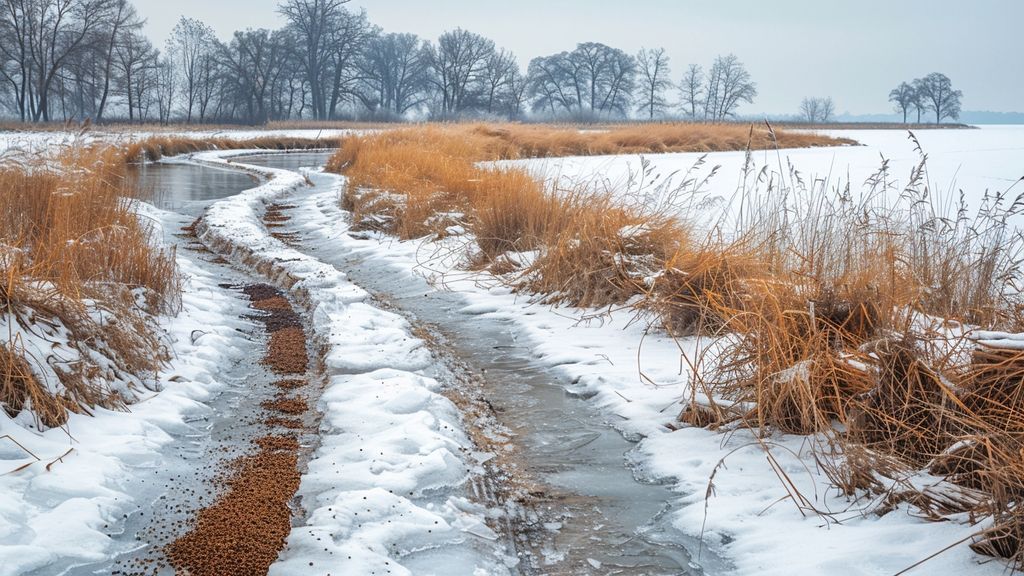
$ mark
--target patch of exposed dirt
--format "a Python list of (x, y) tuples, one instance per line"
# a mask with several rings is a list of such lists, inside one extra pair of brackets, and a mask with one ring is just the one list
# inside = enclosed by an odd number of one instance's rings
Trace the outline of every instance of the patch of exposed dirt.
[(291, 304), (287, 299), (282, 296), (277, 296), (268, 298), (252, 302), (252, 307), (260, 310), (267, 311), (292, 310)]
[(254, 442), (261, 450), (293, 452), (299, 450), (299, 444), (296, 436), (283, 436), (270, 435), (258, 438)]
[(281, 291), (275, 287), (268, 284), (251, 284), (245, 286), (241, 289), (242, 293), (249, 297), (250, 300), (254, 302), (283, 296)]
[[(291, 529), (292, 511), (289, 504), (298, 489), (300, 476), (298, 468), (301, 447), (294, 433), (266, 435), (250, 439), (259, 451), (233, 459), (229, 471), (215, 476), (215, 483), (221, 487), (221, 494), (211, 505), (199, 510), (189, 531), (169, 544), (164, 551), (168, 561), (180, 573), (195, 576), (250, 576), (265, 574), (280, 552)], [(270, 339), (262, 363), (278, 374), (305, 375), (309, 364), (306, 337), (300, 318), (282, 292), (270, 285), (254, 284), (242, 288), (265, 327)], [(306, 428), (302, 418), (309, 409), (307, 402), (300, 398), (287, 396), (285, 391), (292, 391), (307, 385), (306, 378), (279, 379), (269, 384), (283, 391), (273, 399), (260, 403), (262, 409), (278, 414), (256, 419), (266, 431), (275, 428), (298, 431)], [(164, 566), (142, 566), (148, 570)]]
[(253, 456), (244, 457), (236, 461), (236, 472), (226, 480), (227, 492), (212, 505), (199, 512), (193, 529), (167, 547), (166, 554), (171, 563), (179, 572), (197, 576), (251, 576), (266, 573), (277, 557), (291, 528), (291, 512), (288, 503), (298, 489), (300, 476), (297, 467), (297, 455), (293, 452), (265, 448)]
[(303, 387), (308, 383), (306, 381), (299, 379), (282, 379), (284, 380), (279, 380), (273, 383), (275, 386), (283, 390), (294, 390)]
[(287, 415), (294, 416), (302, 414), (308, 409), (307, 403), (303, 400), (299, 398), (291, 398), (280, 396), (273, 400), (269, 400), (262, 403), (262, 407), (268, 410), (276, 411)]
[(264, 422), (268, 427), (279, 427), (291, 430), (298, 430), (304, 428), (305, 424), (301, 420), (290, 418), (284, 418), (275, 416), (266, 419)]
[(309, 362), (306, 344), (306, 337), (304, 331), (301, 327), (289, 327), (274, 331), (271, 335), (268, 351), (264, 361), (276, 374), (301, 374), (306, 372)]
[(298, 235), (293, 232), (282, 232), (280, 229), (284, 227), (292, 218), (285, 211), (297, 207), (293, 205), (279, 204), (274, 204), (267, 207), (263, 219), (263, 223), (270, 233), (272, 237), (287, 245), (295, 246), (299, 240)]

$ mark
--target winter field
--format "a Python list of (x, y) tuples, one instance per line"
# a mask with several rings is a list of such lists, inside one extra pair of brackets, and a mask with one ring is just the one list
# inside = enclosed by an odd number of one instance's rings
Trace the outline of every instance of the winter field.
[(499, 125), (441, 126), (392, 129), (185, 132), (168, 134), (3, 133), (0, 318), (7, 341), (0, 350), (0, 575), (107, 574), (737, 574), (1005, 574), (1021, 566), (1024, 430), (1020, 213), (1024, 191), (1024, 127), (930, 130), (771, 131), (763, 126), (589, 131)]

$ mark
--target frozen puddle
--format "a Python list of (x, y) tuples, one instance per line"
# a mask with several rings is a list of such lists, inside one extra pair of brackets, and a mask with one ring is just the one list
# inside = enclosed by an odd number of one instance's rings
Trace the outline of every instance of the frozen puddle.
[(238, 171), (223, 169), (219, 170), (184, 162), (170, 160), (168, 161), (133, 166), (128, 176), (133, 179), (133, 185), (142, 192), (147, 201), (161, 209), (197, 218), (207, 206), (216, 200), (234, 195), (255, 185), (256, 181), (251, 175)]
[[(366, 257), (307, 225), (323, 217), (316, 202), (329, 200), (334, 177), (309, 173), (315, 186), (278, 200), (300, 226), (285, 228), (296, 240), (294, 246), (345, 273), (349, 280), (374, 294), (379, 302), (400, 312), (419, 328), (433, 335), (435, 353), (446, 360), (435, 377), (455, 387), (475, 386), (497, 420), (497, 425), (485, 424), (484, 434), (503, 436), (496, 444), (509, 439), (509, 454), (503, 454), (504, 472), (533, 487), (525, 502), (507, 502), (520, 561), (519, 569), (526, 574), (702, 574), (704, 570), (693, 561), (698, 542), (672, 528), (668, 520), (674, 495), (668, 487), (645, 481), (645, 471), (630, 459), (634, 444), (623, 438), (587, 400), (569, 393), (567, 386), (531, 358), (529, 347), (518, 343), (508, 322), (473, 314), (460, 294), (432, 289), (426, 281), (403, 270)], [(266, 156), (259, 160), (262, 165), (295, 170), (295, 158)], [(423, 557), (423, 567), (414, 573), (443, 573)]]

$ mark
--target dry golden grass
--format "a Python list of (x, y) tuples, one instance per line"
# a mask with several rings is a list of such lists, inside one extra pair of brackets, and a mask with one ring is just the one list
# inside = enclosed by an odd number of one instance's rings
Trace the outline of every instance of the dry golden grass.
[[(441, 238), (455, 224), (468, 228), (477, 243), (473, 264), (516, 273), (516, 286), (545, 295), (547, 299), (585, 306), (603, 306), (622, 302), (644, 290), (643, 278), (655, 272), (687, 241), (688, 231), (673, 217), (649, 213), (642, 207), (628, 207), (617, 203), (612, 194), (585, 190), (551, 190), (522, 168), (481, 166), (480, 161), (519, 157), (524, 150), (483, 126), (431, 127), (397, 130), (346, 139), (327, 169), (344, 172), (350, 181), (342, 205), (352, 213), (354, 228), (382, 230), (408, 240), (431, 234)], [(513, 253), (536, 250), (539, 255), (523, 270)]]
[(783, 146), (839, 145), (851, 142), (810, 134), (775, 133), (774, 138), (768, 129), (742, 125), (684, 124), (614, 126), (594, 132), (558, 126), (459, 124), (406, 128), (347, 138), (327, 169), (346, 174), (350, 182), (342, 205), (353, 214), (354, 228), (382, 230), (406, 240), (432, 234), (443, 236), (452, 225), (468, 225), (478, 246), (477, 264), (516, 268), (503, 254), (543, 248), (539, 257), (521, 277), (521, 287), (550, 296), (549, 300), (588, 306), (601, 306), (620, 302), (645, 291), (644, 278), (659, 271), (689, 241), (687, 229), (672, 215), (654, 214), (642, 207), (620, 205), (611, 194), (585, 190), (551, 191), (521, 168), (479, 166), (479, 162), (530, 157), (684, 151), (735, 150), (766, 147), (775, 142)]
[(653, 153), (760, 150), (780, 148), (798, 148), (857, 144), (852, 140), (805, 132), (775, 131), (774, 139), (767, 126), (740, 124), (667, 123), (652, 124), (611, 125), (597, 129), (585, 129), (569, 126), (514, 124), (486, 124), (462, 126), (453, 129), (475, 136), (485, 136), (489, 142), (486, 149), (489, 156), (503, 159)]
[[(433, 234), (441, 238), (451, 224), (465, 225), (477, 241), (474, 264), (487, 266), (516, 287), (536, 294), (546, 301), (596, 307), (626, 302), (676, 336), (704, 334), (718, 342), (712, 362), (690, 358), (694, 392), (680, 418), (696, 425), (820, 435), (819, 463), (846, 494), (873, 492), (881, 514), (906, 501), (935, 520), (966, 511), (974, 520), (993, 519), (993, 528), (978, 533), (974, 549), (1024, 564), (1024, 391), (1024, 352), (981, 350), (970, 340), (970, 325), (1016, 330), (1024, 329), (1019, 296), (1024, 239), (1007, 223), (1024, 208), (1024, 198), (993, 194), (973, 214), (961, 203), (952, 215), (942, 211), (928, 189), (924, 159), (905, 188), (891, 190), (885, 164), (856, 197), (848, 188), (817, 183), (807, 190), (797, 173), (780, 165), (773, 178), (744, 178), (740, 194), (745, 210), (723, 230), (700, 233), (673, 215), (620, 201), (607, 192), (547, 189), (519, 169), (478, 167), (480, 161), (554, 155), (733, 149), (816, 145), (780, 132), (722, 127), (644, 127), (595, 132), (527, 126), (429, 126), (349, 139), (329, 166), (351, 180), (344, 201), (356, 224), (411, 238)], [(922, 469), (946, 478), (953, 489), (923, 490), (904, 480)]]
[[(972, 341), (973, 326), (1021, 330), (1019, 290), (1024, 239), (1008, 224), (1022, 210), (1022, 196), (991, 194), (973, 214), (961, 203), (949, 217), (936, 207), (927, 187), (923, 159), (907, 186), (897, 191), (876, 189), (874, 184), (887, 181), (885, 173), (876, 176), (859, 199), (836, 190), (834, 202), (823, 200), (828, 190), (777, 190), (795, 209), (769, 202), (740, 222), (733, 240), (725, 244), (723, 255), (735, 250), (762, 265), (739, 282), (719, 283), (714, 296), (701, 299), (703, 318), (714, 318), (723, 337), (716, 363), (710, 369), (695, 371), (695, 387), (705, 398), (693, 397), (682, 418), (714, 427), (729, 423), (759, 430), (822, 435), (827, 439), (818, 457), (838, 487), (850, 495), (866, 490), (878, 498), (876, 512), (885, 513), (906, 502), (936, 521), (965, 511), (973, 521), (992, 519), (995, 527), (977, 533), (974, 548), (980, 552), (1009, 558), (1016, 567), (1024, 566), (1024, 515), (1017, 510), (1024, 499), (1024, 451), (1024, 353), (991, 350)], [(923, 470), (947, 479), (949, 486), (925, 489), (906, 480)], [(899, 196), (891, 205), (881, 200)]]
[[(12, 338), (6, 349), (0, 403), (12, 414), (28, 405), (45, 426), (62, 424), (68, 410), (86, 410), (91, 406), (120, 407), (126, 399), (121, 392), (111, 389), (109, 379), (120, 374), (135, 382), (156, 370), (166, 356), (153, 327), (152, 314), (175, 309), (181, 288), (172, 250), (161, 249), (154, 230), (131, 209), (131, 190), (121, 150), (115, 148), (72, 146), (51, 157), (26, 159), (24, 164), (0, 167), (0, 267), (4, 280), (0, 300)], [(66, 331), (67, 346), (77, 351), (83, 361), (70, 363), (51, 363), (26, 353), (20, 338), (27, 333), (49, 339), (47, 326), (59, 326)], [(108, 357), (115, 373), (111, 373), (91, 359), (93, 353)], [(59, 382), (59, 386), (45, 378), (49, 366)], [(21, 355), (21, 363), (11, 359)]]

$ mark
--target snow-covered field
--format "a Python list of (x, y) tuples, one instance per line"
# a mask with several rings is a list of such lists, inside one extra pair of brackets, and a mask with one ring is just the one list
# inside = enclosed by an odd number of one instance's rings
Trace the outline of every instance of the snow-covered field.
[(200, 140), (214, 138), (226, 138), (240, 140), (250, 140), (260, 138), (271, 138), (336, 139), (349, 134), (364, 132), (363, 130), (336, 129), (238, 130), (190, 130), (150, 132), (144, 131), (133, 132), (109, 131), (93, 128), (81, 134), (59, 131), (0, 131), (0, 156), (21, 153), (33, 154), (39, 152), (44, 152), (78, 140), (86, 142), (102, 141), (116, 143), (125, 143), (142, 140), (152, 137), (180, 137)]
[[(914, 133), (927, 157), (928, 182), (933, 195), (943, 206), (955, 201), (961, 189), (971, 206), (976, 207), (985, 193), (1003, 192), (1024, 177), (1024, 125), (986, 126), (976, 129), (921, 130)], [(788, 180), (790, 165), (795, 169), (808, 189), (837, 190), (849, 185), (854, 195), (865, 188), (864, 183), (882, 167), (883, 159), (888, 161), (888, 175), (896, 192), (906, 185), (921, 156), (906, 130), (836, 130), (823, 132), (833, 136), (850, 138), (862, 144), (858, 146), (756, 152), (752, 155), (754, 176), (764, 167)], [(744, 152), (718, 152), (709, 154), (691, 153), (654, 154), (643, 157), (650, 162), (649, 176), (660, 176), (663, 182), (673, 174), (675, 183), (680, 184), (689, 171), (689, 177), (702, 182), (717, 166), (717, 173), (701, 186), (701, 193), (708, 198), (718, 198), (728, 205), (741, 183), (745, 158)], [(634, 155), (622, 155), (513, 161), (509, 164), (525, 166), (537, 174), (566, 186), (597, 181), (616, 190), (629, 190), (628, 182), (641, 174), (641, 157)], [(1014, 194), (1024, 192), (1024, 183), (1014, 188)], [(702, 157), (706, 157), (703, 165), (691, 171)]]

